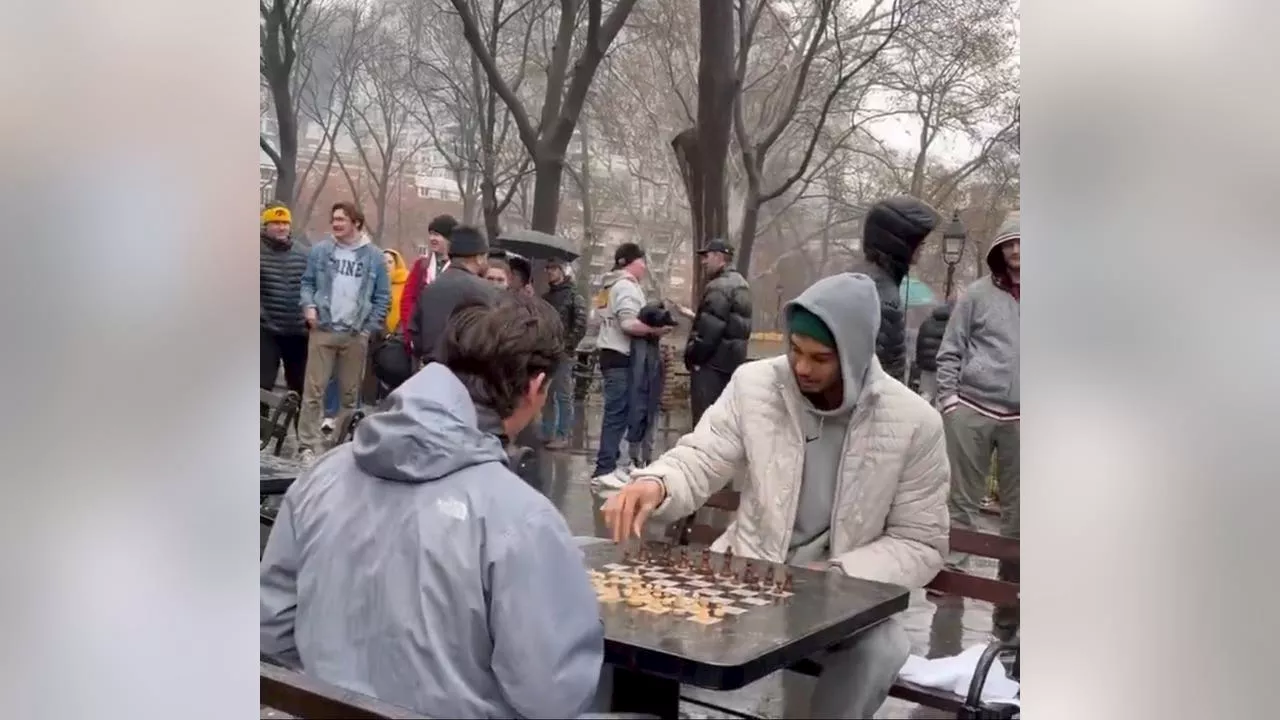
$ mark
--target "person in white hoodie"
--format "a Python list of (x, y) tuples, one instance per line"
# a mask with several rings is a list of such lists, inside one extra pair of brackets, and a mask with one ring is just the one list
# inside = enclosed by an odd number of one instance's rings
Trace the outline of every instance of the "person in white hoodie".
[[(846, 273), (820, 280), (785, 307), (788, 355), (744, 363), (692, 431), (651, 465), (632, 474), (631, 481), (604, 504), (603, 515), (616, 541), (641, 532), (648, 517), (670, 522), (689, 515), (739, 474), (745, 473), (739, 512), (711, 549), (776, 563), (788, 563), (913, 588), (922, 588), (943, 566), (950, 532), (947, 504), (950, 471), (941, 416), (933, 407), (883, 370), (875, 353), (882, 305), (874, 282), (865, 275)], [(785, 718), (873, 718), (909, 655), (910, 643), (901, 626), (893, 618), (850, 638), (816, 658), (824, 669), (813, 688), (806, 677), (784, 674)]]

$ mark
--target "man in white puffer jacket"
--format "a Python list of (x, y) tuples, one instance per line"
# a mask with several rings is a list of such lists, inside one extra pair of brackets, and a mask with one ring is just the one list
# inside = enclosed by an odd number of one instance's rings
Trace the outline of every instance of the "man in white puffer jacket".
[[(745, 468), (747, 476), (737, 516), (712, 548), (719, 552), (730, 546), (737, 555), (842, 572), (852, 576), (920, 589), (942, 568), (948, 545), (949, 467), (941, 417), (927, 402), (883, 371), (874, 353), (881, 308), (874, 282), (864, 275), (844, 273), (817, 282), (785, 307), (788, 355), (747, 363), (735, 372), (728, 386), (692, 431), (649, 467), (635, 472), (631, 482), (605, 504), (603, 513), (617, 540), (639, 533), (649, 516), (668, 522), (689, 515)], [(784, 678), (785, 717), (834, 718), (873, 717), (911, 651), (903, 627), (891, 619), (850, 639), (818, 658), (825, 669), (812, 690), (804, 686), (809, 680), (788, 672)]]

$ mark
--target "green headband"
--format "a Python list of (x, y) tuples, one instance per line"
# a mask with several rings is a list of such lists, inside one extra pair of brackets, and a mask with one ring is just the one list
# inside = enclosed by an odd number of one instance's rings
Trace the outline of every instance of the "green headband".
[(789, 334), (806, 336), (832, 349), (836, 349), (836, 343), (833, 335), (825, 323), (817, 316), (810, 311), (801, 306), (795, 305), (790, 310), (787, 321)]

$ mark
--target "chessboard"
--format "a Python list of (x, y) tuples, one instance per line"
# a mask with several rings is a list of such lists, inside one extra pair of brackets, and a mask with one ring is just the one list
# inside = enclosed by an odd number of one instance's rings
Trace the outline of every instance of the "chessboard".
[(666, 545), (652, 549), (642, 545), (638, 552), (625, 551), (621, 562), (610, 563), (588, 571), (599, 601), (606, 604), (621, 604), (638, 611), (659, 615), (671, 615), (704, 625), (712, 625), (758, 608), (782, 604), (793, 595), (791, 574), (768, 564), (748, 560), (735, 562), (731, 551), (725, 553), (714, 568), (709, 550), (702, 550), (700, 560), (696, 560), (697, 551)]

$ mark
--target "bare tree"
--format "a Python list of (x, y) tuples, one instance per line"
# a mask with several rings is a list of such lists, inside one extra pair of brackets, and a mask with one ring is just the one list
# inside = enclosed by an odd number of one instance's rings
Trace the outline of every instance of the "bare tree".
[[(675, 136), (671, 145), (682, 173), (691, 210), (693, 230), (693, 252), (714, 238), (727, 236), (728, 224), (725, 172), (728, 156), (732, 107), (735, 93), (733, 4), (720, 0), (700, 0), (700, 38), (697, 83), (697, 108), (695, 125)], [(698, 298), (705, 283), (701, 267), (695, 256), (693, 263), (694, 271), (693, 296)]]
[[(519, 143), (511, 116), (492, 89), (479, 62), (453, 25), (452, 14), (434, 6), (431, 12), (418, 12), (410, 24), (411, 64), (410, 85), (416, 96), (415, 115), (427, 129), (432, 146), (454, 179), (463, 201), (465, 222), (473, 222), (481, 212), (491, 237), (499, 233), (500, 219), (512, 201), (518, 183), (529, 173), (531, 159)], [(509, 13), (504, 0), (492, 0), (487, 17), (475, 8), (487, 31), (485, 44), (499, 65), (515, 68), (511, 88), (519, 95), (527, 75), (531, 37), (536, 23), (524, 21), (518, 42), (503, 44), (503, 30), (528, 19), (521, 8)]]
[[(534, 184), (531, 225), (536, 230), (554, 234), (557, 226), (565, 155), (597, 68), (624, 24), (636, 0), (617, 0), (606, 16), (602, 0), (560, 0), (554, 43), (546, 71), (541, 111), (536, 126), (525, 103), (512, 88), (486, 42), (486, 35), (469, 0), (451, 0), (462, 24), (464, 36), (484, 71), (490, 86), (506, 106), (534, 166)], [(586, 19), (585, 33), (575, 60), (573, 53), (584, 3)], [(496, 25), (502, 19), (490, 18)]]
[(370, 233), (375, 240), (381, 241), (386, 231), (387, 206), (392, 188), (402, 192), (407, 166), (429, 139), (415, 122), (405, 102), (407, 67), (400, 42), (404, 34), (399, 16), (384, 6), (373, 10), (368, 20), (370, 31), (356, 62), (344, 125), (359, 162), (357, 182), (341, 153), (336, 153), (336, 159), (350, 186), (354, 196), (360, 197), (363, 191), (367, 192), (373, 210), (369, 218)]
[[(785, 16), (777, 12), (772, 0), (747, 0), (739, 5), (738, 22), (740, 45), (737, 58), (737, 79), (741, 89), (733, 112), (734, 128), (746, 181), (737, 265), (740, 272), (748, 273), (762, 205), (783, 196), (812, 171), (823, 172), (832, 156), (815, 154), (825, 145), (829, 151), (840, 147), (861, 123), (881, 115), (877, 112), (866, 118), (860, 102), (871, 84), (865, 74), (902, 28), (915, 0), (876, 0), (847, 27), (842, 27), (843, 7), (835, 0), (813, 0), (811, 14)], [(789, 132), (799, 134), (781, 179), (768, 184), (769, 154)], [(782, 48), (773, 50), (766, 62), (752, 67), (751, 56), (764, 23), (780, 35)], [(832, 133), (830, 118), (838, 112), (846, 121)], [(770, 75), (780, 76), (773, 84), (766, 81)]]
[[(892, 70), (887, 86), (893, 92), (899, 108), (910, 114), (919, 127), (916, 146), (905, 172), (900, 173), (900, 184), (905, 191), (942, 207), (966, 180), (985, 166), (994, 151), (1016, 142), (1020, 123), (1013, 2), (1009, 0), (959, 0), (953, 4), (929, 4), (927, 14), (904, 31), (902, 46), (892, 55)], [(977, 149), (970, 158), (950, 166), (937, 160), (938, 141), (948, 135), (965, 139)]]
[(320, 129), (320, 138), (311, 149), (297, 177), (296, 198), (294, 210), (295, 225), (305, 228), (334, 168), (338, 151), (337, 140), (343, 129), (349, 107), (355, 66), (366, 29), (358, 7), (344, 8), (326, 6), (313, 9), (313, 15), (323, 14), (324, 20), (314, 42), (314, 50), (299, 60), (307, 65), (309, 81), (299, 88), (297, 106), (300, 116), (300, 133), (306, 138), (308, 125)]
[(295, 192), (298, 152), (298, 122), (294, 99), (299, 83), (297, 75), (299, 50), (305, 43), (307, 17), (312, 7), (312, 0), (260, 0), (260, 74), (269, 94), (275, 115), (278, 147), (273, 147), (265, 137), (260, 136), (260, 147), (270, 157), (276, 168), (276, 198), (292, 204)]

